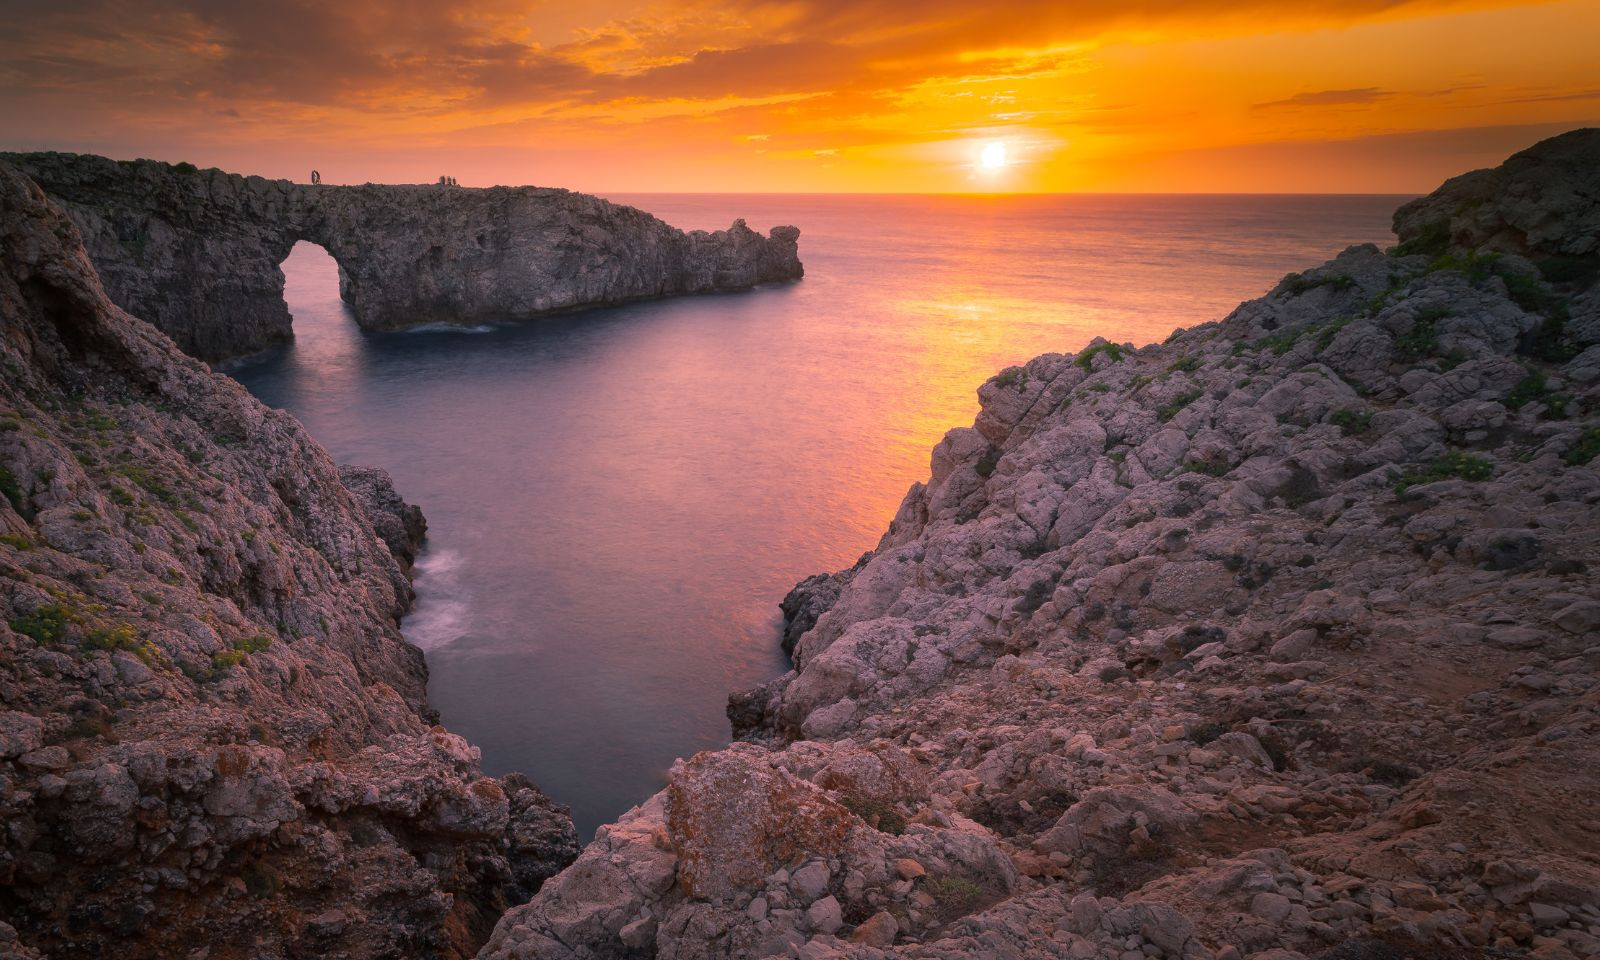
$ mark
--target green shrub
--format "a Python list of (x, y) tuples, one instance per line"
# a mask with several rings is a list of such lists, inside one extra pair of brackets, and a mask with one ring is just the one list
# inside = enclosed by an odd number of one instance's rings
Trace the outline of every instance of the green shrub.
[(1299, 273), (1290, 273), (1281, 282), (1284, 294), (1291, 297), (1300, 295), (1321, 287), (1327, 286), (1337, 291), (1347, 290), (1355, 286), (1354, 278), (1344, 274), (1327, 274), (1317, 277), (1308, 277)]
[(1002, 388), (1014, 387), (1020, 390), (1025, 388), (1028, 378), (1025, 369), (1019, 366), (1006, 369), (991, 380), (995, 385)]
[(0, 492), (12, 506), (13, 510), (26, 520), (32, 522), (34, 515), (29, 498), (25, 495), (17, 478), (8, 468), (0, 465)]
[(1499, 258), (1497, 254), (1485, 254), (1474, 251), (1463, 256), (1447, 254), (1436, 257), (1425, 270), (1429, 274), (1444, 271), (1453, 271), (1463, 273), (1470, 283), (1478, 284), (1495, 274)]
[(1318, 328), (1316, 343), (1319, 351), (1326, 349), (1341, 330), (1356, 319), (1353, 315), (1336, 319), (1325, 324)]
[(265, 634), (257, 634), (246, 638), (235, 640), (232, 645), (234, 649), (247, 654), (252, 654), (264, 651), (272, 645), (273, 639)]
[(1345, 435), (1361, 435), (1370, 431), (1373, 415), (1372, 411), (1360, 411), (1346, 408), (1342, 408), (1332, 412), (1329, 416), (1329, 422), (1339, 427)]
[(34, 544), (30, 538), (22, 534), (5, 534), (0, 536), (0, 542), (19, 550), (29, 550), (33, 548)]
[(1424, 255), (1439, 256), (1447, 250), (1451, 240), (1449, 219), (1440, 219), (1424, 225), (1416, 235), (1398, 245), (1393, 252), (1398, 256)]
[(135, 627), (125, 623), (109, 625), (95, 623), (85, 625), (79, 649), (89, 651), (123, 651), (132, 653), (147, 664), (153, 664), (160, 659), (160, 649), (153, 644), (139, 637)]
[(1174, 362), (1167, 368), (1169, 372), (1191, 372), (1199, 368), (1202, 362), (1200, 357), (1189, 355), (1184, 355)]
[(923, 888), (937, 903), (941, 914), (947, 917), (959, 916), (968, 912), (981, 900), (983, 892), (981, 888), (967, 879), (953, 875), (941, 875), (925, 879)]
[(211, 671), (213, 677), (218, 677), (226, 674), (235, 666), (244, 661), (246, 654), (242, 651), (235, 649), (227, 649), (213, 654), (211, 660)]
[(1229, 732), (1229, 727), (1223, 723), (1209, 722), (1197, 726), (1189, 732), (1189, 739), (1199, 746), (1205, 746)]
[(906, 821), (893, 804), (871, 799), (852, 792), (844, 792), (839, 795), (840, 802), (848, 810), (879, 832), (895, 835), (902, 835), (906, 827)]
[(1570, 339), (1566, 326), (1569, 316), (1566, 304), (1556, 304), (1537, 325), (1518, 339), (1517, 353), (1550, 363), (1563, 363), (1573, 358), (1581, 351), (1579, 346)]
[(1546, 408), (1543, 415), (1545, 419), (1560, 419), (1564, 417), (1570, 398), (1563, 394), (1556, 393), (1550, 390), (1546, 375), (1541, 369), (1529, 368), (1526, 375), (1506, 397), (1505, 404), (1508, 408), (1516, 410), (1529, 403), (1535, 402), (1543, 404)]
[(1001, 453), (991, 448), (984, 453), (975, 466), (975, 470), (979, 476), (986, 478), (992, 475), (997, 466)]
[(176, 505), (180, 498), (158, 477), (145, 467), (133, 464), (124, 464), (114, 468), (112, 472), (126, 478), (168, 506)]
[(1170, 420), (1194, 401), (1200, 398), (1204, 391), (1199, 389), (1193, 389), (1179, 395), (1157, 409), (1156, 414), (1159, 421), (1166, 422)]
[(1214, 477), (1221, 477), (1227, 474), (1231, 469), (1231, 465), (1224, 460), (1206, 459), (1186, 459), (1183, 466), (1191, 471)]
[(1493, 474), (1493, 462), (1487, 458), (1458, 451), (1454, 451), (1438, 458), (1426, 466), (1405, 472), (1396, 483), (1396, 492), (1402, 495), (1409, 487), (1455, 478), (1476, 482), (1490, 479)]
[(249, 655), (262, 652), (272, 645), (273, 639), (264, 633), (234, 640), (227, 649), (215, 653), (211, 656), (209, 671), (197, 674), (190, 673), (191, 679), (202, 680), (215, 680), (227, 675), (232, 669), (245, 661)]
[(1583, 430), (1576, 444), (1563, 454), (1563, 459), (1568, 465), (1577, 466), (1584, 465), (1590, 462), (1600, 455), (1600, 427), (1590, 427)]
[(1419, 311), (1413, 323), (1411, 330), (1395, 339), (1396, 354), (1403, 361), (1412, 362), (1436, 355), (1440, 347), (1437, 330), (1437, 321), (1449, 315), (1448, 307), (1431, 307)]
[(1086, 371), (1091, 369), (1093, 358), (1097, 355), (1103, 353), (1109, 357), (1112, 362), (1121, 362), (1124, 357), (1124, 352), (1119, 344), (1107, 342), (1090, 346), (1080, 353), (1074, 362), (1077, 366)]
[(1267, 336), (1255, 342), (1255, 346), (1258, 350), (1263, 349), (1269, 349), (1276, 355), (1282, 356), (1291, 350), (1297, 342), (1301, 334), (1301, 331), (1287, 331)]
[(1369, 298), (1363, 305), (1363, 314), (1368, 317), (1374, 316), (1382, 310), (1396, 294), (1400, 293), (1409, 285), (1409, 281), (1396, 274), (1391, 274), (1388, 286), (1382, 291)]
[(76, 614), (61, 604), (47, 604), (11, 620), (10, 625), (14, 631), (28, 636), (41, 644), (53, 644), (63, 637), (69, 624), (76, 622)]
[(1500, 269), (1496, 271), (1506, 286), (1508, 295), (1527, 312), (1544, 312), (1550, 309), (1556, 302), (1555, 298), (1547, 291), (1537, 275), (1505, 269)]

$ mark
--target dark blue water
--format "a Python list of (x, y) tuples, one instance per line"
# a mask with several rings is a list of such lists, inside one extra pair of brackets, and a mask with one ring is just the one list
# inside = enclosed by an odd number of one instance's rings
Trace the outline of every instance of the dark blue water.
[(799, 224), (805, 281), (747, 293), (634, 305), (509, 327), (362, 334), (338, 301), (336, 268), (321, 248), (298, 245), (284, 265), (297, 339), (292, 347), (232, 372), (265, 402), (293, 411), (340, 461), (384, 466), (430, 519), (430, 541), (418, 574), (419, 605), (405, 629), (432, 665), (430, 696), (448, 726), (480, 746), (489, 772), (523, 771), (572, 808), (585, 835), (655, 791), (672, 759), (726, 743), (725, 696), (787, 669), (777, 645), (777, 602), (798, 578), (847, 565), (876, 542), (910, 483), (926, 477), (930, 449), (949, 427), (971, 423), (977, 386), (999, 369), (1043, 352), (1075, 350), (1096, 335), (1145, 344), (1178, 327), (1218, 318), (1289, 271), (1319, 263), (1353, 241), (1387, 242), (1394, 197), (926, 197), (669, 195), (621, 198), (684, 228), (722, 228), (739, 215), (758, 227)]

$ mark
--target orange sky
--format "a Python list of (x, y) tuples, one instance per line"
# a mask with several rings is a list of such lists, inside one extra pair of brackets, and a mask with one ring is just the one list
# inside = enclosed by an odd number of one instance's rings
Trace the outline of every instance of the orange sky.
[[(1486, 0), (1305, 0), (1292, 4), (1182, 0), (767, 0), (562, 3), (477, 0), (468, 3), (276, 0), (0, 0), (0, 147), (145, 156), (303, 180), (315, 165), (329, 182), (424, 181), (449, 172), (463, 184), (538, 183), (595, 191), (1200, 191), (1419, 192), (1563, 129), (1600, 123), (1600, 1), (1521, 3)], [(978, 160), (990, 144), (1004, 143), (1004, 163), (985, 170)]]

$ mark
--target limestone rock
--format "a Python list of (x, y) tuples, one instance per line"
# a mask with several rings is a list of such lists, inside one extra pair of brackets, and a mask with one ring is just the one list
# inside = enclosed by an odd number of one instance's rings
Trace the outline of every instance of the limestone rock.
[(364, 329), (383, 330), (439, 322), (497, 322), (647, 298), (747, 288), (801, 277), (796, 227), (777, 227), (765, 238), (738, 221), (725, 231), (680, 231), (639, 210), (564, 190), (532, 187), (355, 186), (305, 185), (143, 160), (120, 162), (89, 155), (35, 153), (0, 156), (35, 181), (74, 218), (111, 301), (170, 335), (187, 353), (211, 361), (257, 352), (292, 338), (279, 266), (298, 239), (322, 244), (339, 264), (341, 295)]
[[(948, 432), (874, 551), (846, 572), (807, 579), (783, 602), (795, 669), (731, 704), (744, 742), (681, 765), (666, 788), (500, 923), (484, 958), (622, 957), (622, 924), (657, 916), (656, 955), (940, 960), (980, 956), (1203, 960), (1342, 956), (1340, 946), (1444, 956), (1477, 951), (1587, 957), (1600, 917), (1600, 787), (1593, 707), (1600, 683), (1592, 598), (1600, 593), (1600, 459), (1592, 456), (1600, 370), (1582, 320), (1593, 296), (1584, 271), (1548, 259), (1590, 255), (1600, 140), (1591, 132), (1560, 137), (1512, 158), (1471, 207), (1456, 181), (1400, 214), (1402, 241), (1435, 209), (1453, 217), (1443, 248), (1426, 256), (1362, 245), (1283, 281), (1222, 319), (1139, 349), (1096, 341), (1078, 355), (1046, 354), (983, 383), (974, 425)], [(679, 879), (661, 894), (622, 884), (622, 867), (665, 855)], [(575, 933), (563, 917), (608, 917)]]
[(392, 477), (384, 469), (349, 465), (339, 465), (340, 479), (355, 498), (366, 518), (403, 570), (409, 571), (426, 537), (427, 524), (420, 508), (405, 502), (395, 489)]
[(260, 958), (337, 952), (353, 958), (469, 954), (510, 900), (525, 898), (577, 853), (570, 817), (522, 780), (483, 778), (474, 747), (430, 724), (425, 663), (397, 629), (412, 596), (401, 566), (419, 539), (423, 521), (378, 471), (341, 472), (292, 417), (267, 408), (107, 299), (74, 225), (32, 181), (0, 162), (0, 524), (0, 866), (6, 924), (0, 927), (0, 953), (17, 956), (154, 958), (194, 956), (225, 942)]

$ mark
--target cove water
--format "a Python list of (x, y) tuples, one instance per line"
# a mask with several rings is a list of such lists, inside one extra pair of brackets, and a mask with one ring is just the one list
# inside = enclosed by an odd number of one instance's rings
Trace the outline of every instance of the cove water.
[(300, 243), (283, 265), (296, 342), (231, 372), (264, 402), (293, 412), (339, 461), (384, 467), (430, 522), (416, 580), (419, 602), (403, 628), (431, 664), (430, 698), (449, 728), (481, 747), (487, 773), (522, 771), (572, 810), (584, 836), (658, 790), (673, 759), (727, 743), (726, 695), (783, 673), (777, 602), (799, 578), (847, 566), (878, 541), (910, 483), (927, 478), (930, 450), (947, 429), (972, 423), (978, 386), (999, 370), (1043, 352), (1077, 351), (1094, 336), (1138, 344), (1164, 339), (1173, 329), (1219, 318), (1287, 273), (1318, 264), (1352, 242), (1393, 242), (1388, 221), (1397, 197), (615, 195), (682, 228), (720, 229), (742, 216), (755, 228), (799, 225), (803, 282), (742, 293), (643, 303), (509, 326), (363, 334), (338, 299), (337, 267), (321, 248)]

